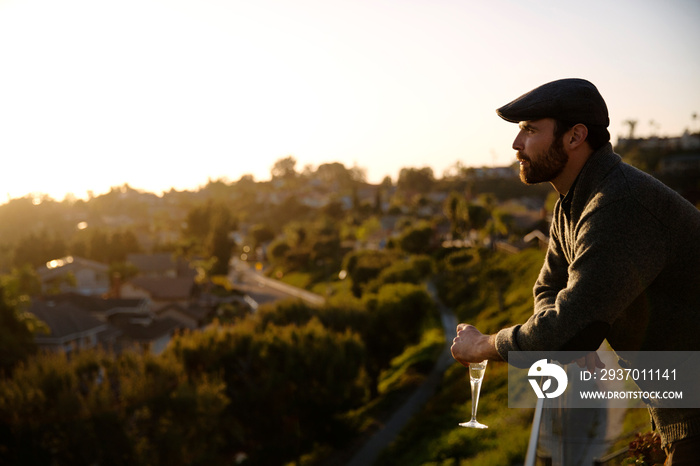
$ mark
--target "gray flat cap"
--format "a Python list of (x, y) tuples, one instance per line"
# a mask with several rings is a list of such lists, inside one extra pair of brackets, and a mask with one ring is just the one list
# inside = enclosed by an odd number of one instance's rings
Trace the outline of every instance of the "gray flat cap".
[(551, 82), (538, 87), (497, 109), (497, 114), (506, 121), (517, 123), (521, 121), (535, 120), (543, 118), (555, 118), (572, 124), (580, 123), (607, 127), (609, 123), (608, 111), (604, 100), (595, 86), (587, 80), (575, 78), (569, 78)]

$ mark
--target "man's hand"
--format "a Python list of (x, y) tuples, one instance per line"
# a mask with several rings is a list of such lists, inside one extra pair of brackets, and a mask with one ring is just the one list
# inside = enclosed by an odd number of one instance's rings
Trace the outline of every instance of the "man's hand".
[(591, 374), (595, 372), (596, 368), (604, 368), (605, 364), (601, 360), (596, 352), (591, 352), (585, 356), (576, 360), (577, 365), (582, 368), (586, 368)]
[(457, 326), (457, 335), (454, 339), (451, 351), (454, 358), (463, 365), (467, 366), (472, 362), (479, 362), (485, 360), (502, 360), (495, 347), (495, 335), (484, 335), (474, 326), (462, 323)]

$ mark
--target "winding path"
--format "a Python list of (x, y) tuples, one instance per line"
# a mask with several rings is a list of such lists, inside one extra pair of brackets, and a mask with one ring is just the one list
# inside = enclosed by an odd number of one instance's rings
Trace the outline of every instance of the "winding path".
[(428, 285), (428, 290), (438, 307), (445, 335), (445, 347), (432, 370), (424, 382), (398, 410), (393, 414), (382, 428), (372, 436), (347, 464), (349, 466), (369, 466), (375, 463), (381, 452), (388, 447), (419, 408), (423, 406), (434, 393), (446, 369), (454, 362), (450, 350), (451, 345), (456, 333), (457, 319), (451, 310), (443, 305), (439, 300), (434, 286), (431, 281)]

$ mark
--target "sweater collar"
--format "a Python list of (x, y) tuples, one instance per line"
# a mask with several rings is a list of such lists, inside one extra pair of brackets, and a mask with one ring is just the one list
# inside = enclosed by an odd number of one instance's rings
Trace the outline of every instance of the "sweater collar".
[(571, 209), (575, 212), (581, 212), (585, 205), (588, 201), (591, 193), (607, 174), (607, 173), (621, 162), (621, 158), (618, 154), (614, 153), (611, 144), (608, 143), (594, 152), (593, 152), (579, 174), (574, 184), (565, 197), (569, 198)]
[(574, 191), (579, 178), (580, 174), (579, 174), (573, 183), (566, 195), (560, 195), (560, 202), (562, 207), (568, 218), (570, 215), (570, 211), (573, 198)]

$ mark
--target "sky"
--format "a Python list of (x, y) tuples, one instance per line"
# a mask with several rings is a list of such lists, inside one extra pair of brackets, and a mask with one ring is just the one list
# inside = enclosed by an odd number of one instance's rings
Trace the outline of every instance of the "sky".
[(690, 116), (700, 112), (700, 3), (696, 0), (589, 0), (585, 2), (549, 0), (145, 0), (0, 0), (0, 161), (0, 204), (12, 198), (45, 194), (57, 200), (101, 194), (123, 184), (157, 194), (170, 190), (197, 189), (211, 179), (237, 180), (246, 173), (263, 182), (277, 160), (292, 155), (297, 161), (297, 171), (333, 161), (365, 169), (368, 181), (378, 183), (387, 175), (395, 181), (401, 168), (431, 166), (437, 178), (458, 162), (465, 166), (509, 165), (516, 160), (511, 146), (517, 127), (498, 118), (495, 109), (537, 86), (559, 78), (582, 77), (595, 83), (608, 104), (613, 142), (630, 132), (625, 120), (637, 119), (636, 136), (679, 136), (685, 129), (700, 130), (700, 122)]

